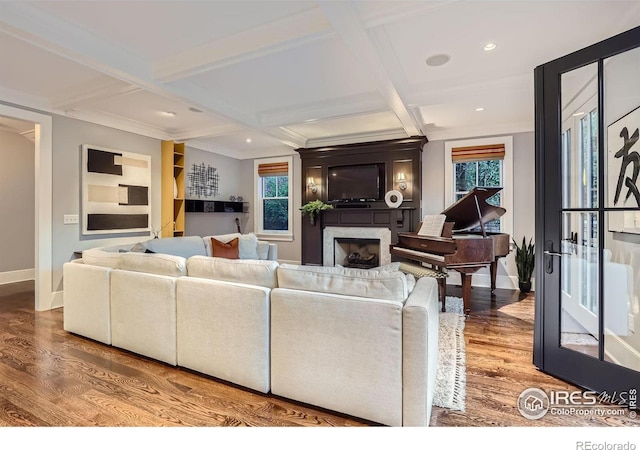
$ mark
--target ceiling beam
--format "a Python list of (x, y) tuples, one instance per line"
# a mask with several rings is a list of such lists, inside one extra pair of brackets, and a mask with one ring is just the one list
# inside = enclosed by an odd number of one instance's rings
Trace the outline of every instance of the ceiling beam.
[(319, 2), (319, 5), (336, 31), (341, 37), (344, 44), (351, 50), (355, 59), (359, 61), (367, 73), (371, 74), (388, 106), (395, 113), (408, 136), (422, 135), (423, 132), (401, 97), (385, 65), (379, 57), (369, 34), (354, 12), (353, 7), (349, 2)]
[(257, 58), (289, 49), (306, 45), (312, 42), (325, 39), (333, 34), (331, 26), (319, 8), (314, 8), (264, 24), (188, 49), (153, 63), (153, 72), (156, 80), (167, 83), (193, 76), (229, 65)]

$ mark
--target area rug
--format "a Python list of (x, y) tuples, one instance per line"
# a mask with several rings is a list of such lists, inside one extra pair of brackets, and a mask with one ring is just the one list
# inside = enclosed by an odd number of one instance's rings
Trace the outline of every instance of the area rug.
[(440, 313), (439, 330), (439, 364), (436, 379), (436, 385), (434, 394), (433, 405), (457, 411), (465, 411), (466, 382), (466, 359), (464, 333), (465, 317), (463, 313), (463, 302), (461, 298), (453, 297), (446, 297), (446, 312)]
[(590, 334), (582, 333), (577, 333), (561, 332), (561, 345), (570, 345), (593, 346), (598, 346), (598, 340)]

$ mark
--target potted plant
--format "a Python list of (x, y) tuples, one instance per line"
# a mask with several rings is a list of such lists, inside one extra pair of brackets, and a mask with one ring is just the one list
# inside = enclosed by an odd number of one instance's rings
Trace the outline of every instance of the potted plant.
[(520, 246), (512, 239), (516, 249), (516, 254), (515, 259), (518, 273), (519, 285), (520, 292), (526, 293), (531, 290), (531, 278), (533, 274), (535, 263), (535, 248), (531, 238), (528, 244), (526, 242), (526, 238), (523, 236), (522, 245)]
[(320, 200), (315, 200), (307, 203), (300, 208), (303, 216), (308, 215), (311, 225), (315, 225), (316, 219), (320, 212), (328, 209), (333, 209), (332, 205), (325, 203)]

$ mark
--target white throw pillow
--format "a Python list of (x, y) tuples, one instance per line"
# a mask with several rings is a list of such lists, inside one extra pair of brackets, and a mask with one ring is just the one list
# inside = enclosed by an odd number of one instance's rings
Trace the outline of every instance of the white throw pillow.
[(399, 270), (400, 266), (400, 262), (393, 262), (388, 264), (372, 268), (372, 269), (369, 270), (384, 271), (395, 272)]
[(121, 254), (117, 251), (106, 251), (101, 248), (95, 248), (82, 251), (82, 259), (85, 264), (111, 268), (115, 269), (119, 268), (121, 260)]
[(267, 260), (269, 256), (269, 251), (270, 247), (269, 242), (265, 241), (262, 241), (258, 240), (257, 245), (257, 249), (258, 259), (261, 260)]
[(252, 233), (244, 234), (239, 237), (239, 243), (238, 247), (239, 251), (239, 259), (259, 259), (257, 251), (258, 239), (256, 235)]

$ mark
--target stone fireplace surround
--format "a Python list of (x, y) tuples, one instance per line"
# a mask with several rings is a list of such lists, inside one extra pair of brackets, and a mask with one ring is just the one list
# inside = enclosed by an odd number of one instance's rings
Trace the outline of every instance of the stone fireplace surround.
[(389, 249), (391, 242), (391, 232), (389, 228), (375, 227), (340, 227), (326, 226), (323, 231), (323, 266), (334, 266), (335, 255), (334, 254), (336, 250), (335, 239), (345, 238), (358, 239), (375, 239), (380, 241), (379, 264), (383, 265), (391, 263), (391, 256)]

